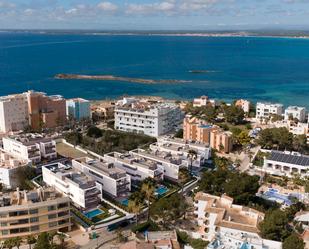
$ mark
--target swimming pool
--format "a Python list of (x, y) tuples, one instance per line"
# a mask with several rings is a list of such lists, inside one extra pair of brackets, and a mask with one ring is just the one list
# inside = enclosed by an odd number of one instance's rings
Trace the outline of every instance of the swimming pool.
[(121, 204), (125, 206), (128, 206), (129, 200), (128, 199), (124, 199), (120, 201)]
[(165, 194), (167, 192), (168, 192), (169, 189), (165, 186), (161, 186), (157, 188), (155, 192), (157, 195), (161, 196)]
[(292, 201), (290, 199), (288, 195), (281, 194), (277, 191), (279, 190), (274, 189), (270, 189), (264, 193), (263, 196), (267, 198), (265, 199), (273, 200), (277, 201), (282, 202), (287, 205), (289, 206), (292, 205)]
[(87, 218), (92, 219), (92, 218), (101, 214), (105, 212), (99, 209), (95, 209), (88, 212), (85, 212), (84, 214)]

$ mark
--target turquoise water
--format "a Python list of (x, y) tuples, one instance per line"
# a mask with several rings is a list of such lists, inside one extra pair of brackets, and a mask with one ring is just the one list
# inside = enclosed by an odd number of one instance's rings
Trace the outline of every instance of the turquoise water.
[(99, 209), (94, 209), (94, 210), (84, 213), (84, 214), (87, 218), (92, 219), (94, 217), (103, 213), (103, 211)]
[[(62, 34), (0, 33), (0, 95), (24, 91), (28, 89), (44, 91), (50, 94), (61, 94), (67, 97), (74, 97), (78, 96), (90, 99), (114, 98), (124, 94), (153, 95), (183, 99), (190, 99), (199, 95), (207, 95), (211, 97), (228, 101), (237, 98), (246, 98), (254, 101), (261, 100), (309, 106), (308, 96), (309, 92), (309, 40), (301, 39), (238, 37), (233, 38), (211, 37), (134, 36), (82, 35)], [(149, 85), (124, 82), (63, 80), (57, 80), (52, 77), (59, 73), (94, 74), (110, 74), (118, 76), (154, 79), (165, 79), (186, 80), (190, 83)], [(190, 73), (190, 70), (200, 70), (204, 73)]]
[(160, 196), (164, 195), (167, 191), (168, 193), (168, 188), (164, 186), (161, 186), (155, 190), (155, 194), (156, 193)]
[(128, 206), (129, 202), (129, 200), (127, 199), (123, 199), (123, 201), (122, 199), (120, 203), (125, 206)]

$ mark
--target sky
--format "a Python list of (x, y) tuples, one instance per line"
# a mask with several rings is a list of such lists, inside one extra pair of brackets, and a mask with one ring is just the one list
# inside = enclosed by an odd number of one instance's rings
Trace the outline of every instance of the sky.
[(235, 29), (274, 28), (278, 27), (283, 28), (304, 28), (309, 30), (309, 0), (113, 0), (9, 0), (0, 0), (0, 29), (87, 29), (110, 30), (212, 30)]

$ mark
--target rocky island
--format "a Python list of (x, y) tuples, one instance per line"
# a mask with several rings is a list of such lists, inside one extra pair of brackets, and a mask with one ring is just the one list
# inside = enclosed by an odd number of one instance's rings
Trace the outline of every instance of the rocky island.
[(190, 82), (191, 81), (177, 80), (168, 80), (170, 79), (162, 80), (158, 80), (139, 78), (134, 78), (117, 76), (109, 75), (90, 75), (70, 74), (58, 74), (54, 76), (57, 79), (65, 79), (86, 80), (92, 80), (113, 81), (120, 81), (136, 83), (147, 84), (173, 84)]

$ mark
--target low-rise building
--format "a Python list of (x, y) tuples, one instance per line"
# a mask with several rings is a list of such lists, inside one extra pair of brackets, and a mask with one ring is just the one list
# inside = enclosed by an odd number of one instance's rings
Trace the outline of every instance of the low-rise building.
[(22, 159), (29, 160), (34, 164), (39, 163), (44, 159), (48, 160), (52, 160), (57, 158), (56, 143), (53, 139), (44, 137), (40, 135), (36, 134), (28, 134), (24, 135), (20, 135), (4, 137), (3, 140), (3, 146), (4, 150), (12, 155)]
[(300, 122), (305, 122), (306, 120), (306, 108), (304, 107), (293, 106), (289, 106), (286, 110), (285, 108), (284, 119), (287, 120), (296, 119)]
[(107, 162), (112, 163), (118, 168), (119, 168), (127, 172), (126, 173), (130, 175), (132, 180), (137, 182), (142, 181), (147, 178), (151, 178), (157, 180), (163, 180), (164, 174), (164, 168), (162, 165), (158, 165), (157, 162), (141, 157), (136, 156), (129, 152), (124, 154), (116, 152), (110, 152), (112, 153), (105, 154), (104, 158)]
[(209, 99), (209, 97), (207, 96), (202, 96), (198, 98), (195, 98), (193, 101), (193, 107), (204, 107), (208, 105), (214, 106), (216, 105), (216, 101), (213, 99)]
[(90, 102), (87, 100), (80, 98), (73, 98), (75, 99), (70, 99), (66, 100), (66, 114), (69, 119), (72, 118), (79, 121), (85, 119), (90, 119), (91, 117)]
[[(154, 151), (164, 152), (172, 154), (172, 155), (181, 157), (184, 160), (191, 160), (189, 156), (192, 156), (192, 166), (195, 167), (200, 167), (204, 165), (207, 160), (211, 157), (211, 148), (208, 146), (202, 143), (198, 142), (192, 142), (186, 141), (179, 139), (174, 138), (174, 139), (166, 137), (162, 137), (158, 139), (157, 143), (151, 144), (150, 147), (151, 150)], [(195, 154), (194, 156), (192, 153), (193, 151)]]
[(6, 133), (12, 131), (17, 131), (22, 130), (29, 124), (28, 117), (28, 106), (27, 97), (23, 94), (14, 94), (16, 95), (12, 95), (4, 96), (0, 97), (0, 132)]
[(309, 156), (302, 155), (296, 152), (288, 152), (272, 151), (270, 155), (268, 157), (264, 158), (264, 162), (263, 169), (265, 172), (273, 175), (293, 177), (294, 175), (298, 175), (302, 177), (309, 176), (309, 171), (308, 173), (309, 165)]
[(40, 189), (29, 191), (19, 191), (2, 194), (0, 196), (0, 220), (1, 224), (0, 229), (0, 239), (3, 240), (18, 237), (26, 237), (32, 235), (36, 235), (45, 232), (61, 231), (63, 232), (71, 230), (70, 198), (66, 197), (63, 197), (52, 189), (46, 189), (38, 188)]
[(133, 132), (150, 136), (155, 137), (166, 134), (177, 128), (181, 122), (182, 118), (182, 113), (178, 105), (173, 103), (161, 102), (154, 103), (148, 102), (136, 101), (132, 103), (130, 102), (120, 105), (116, 106), (115, 111), (115, 129), (128, 132)]
[(230, 249), (249, 248), (240, 246), (244, 245), (251, 245), (255, 248), (264, 249), (281, 249), (281, 242), (263, 240), (259, 235), (258, 225), (264, 218), (264, 214), (256, 210), (239, 205), (233, 204), (233, 198), (223, 195), (220, 197), (200, 192), (198, 192), (195, 197), (195, 204), (194, 202), (195, 209), (194, 213), (196, 217), (196, 222), (199, 228), (194, 232), (192, 233), (194, 237), (203, 239), (204, 240), (212, 241), (207, 248), (210, 249), (218, 249), (225, 245)]
[(131, 189), (131, 177), (124, 170), (120, 169), (113, 164), (106, 161), (101, 161), (96, 159), (92, 159), (87, 157), (81, 157), (83, 158), (74, 159), (72, 162), (72, 166), (77, 170), (87, 175), (94, 179), (97, 183), (101, 185), (103, 193), (109, 196), (114, 197), (118, 197), (127, 194)]
[(259, 119), (267, 119), (271, 117), (272, 115), (276, 115), (281, 116), (283, 113), (283, 105), (277, 103), (277, 104), (265, 102), (258, 102), (256, 105), (256, 118)]
[(0, 150), (0, 183), (4, 185), (5, 187), (10, 188), (17, 188), (19, 183), (17, 177), (17, 172), (19, 168), (26, 167), (30, 166), (30, 162), (29, 160), (21, 159), (18, 158), (13, 156), (1, 149)]
[(56, 163), (48, 165), (42, 167), (42, 171), (43, 181), (49, 186), (54, 187), (57, 191), (70, 198), (72, 202), (78, 208), (84, 210), (88, 210), (92, 208), (96, 208), (100, 202), (102, 197), (102, 186), (94, 181), (95, 180), (88, 176), (83, 173), (76, 170), (69, 164)]
[(240, 99), (235, 102), (235, 106), (236, 106), (242, 109), (245, 113), (249, 113), (250, 109), (250, 101), (242, 99)]

